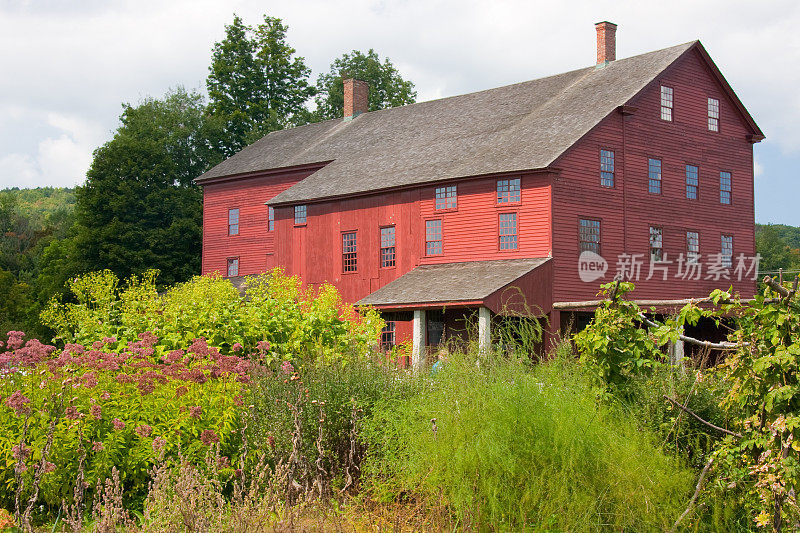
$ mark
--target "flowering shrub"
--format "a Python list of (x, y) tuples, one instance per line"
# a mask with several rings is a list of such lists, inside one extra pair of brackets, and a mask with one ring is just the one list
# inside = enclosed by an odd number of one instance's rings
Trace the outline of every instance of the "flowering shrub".
[(115, 338), (106, 338), (91, 345), (67, 344), (62, 351), (33, 339), (25, 342), (22, 332), (10, 332), (5, 353), (0, 355), (0, 507), (13, 508), (17, 489), (21, 486), (23, 502), (36, 484), (36, 475), (41, 469), (39, 502), (59, 508), (63, 500), (71, 501), (80, 465), (85, 464), (84, 485), (90, 488), (109, 477), (114, 466), (118, 468), (127, 495), (136, 502), (144, 497), (150, 468), (160, 453), (172, 458), (180, 455), (190, 461), (202, 459), (211, 444), (219, 443), (222, 454), (233, 463), (240, 450), (239, 417), (243, 385), (249, 382), (250, 361), (235, 355), (223, 355), (203, 339), (195, 340), (186, 348), (159, 354), (155, 348), (159, 339), (148, 331), (119, 351), (108, 348), (120, 344)]
[(69, 285), (77, 303), (53, 302), (42, 314), (43, 323), (56, 331), (56, 342), (89, 344), (101, 338), (114, 338), (111, 348), (122, 349), (142, 331), (151, 331), (159, 338), (154, 350), (159, 355), (187, 346), (196, 338), (204, 338), (225, 355), (255, 353), (261, 362), (268, 364), (289, 360), (301, 362), (307, 360), (324, 361), (349, 360), (367, 355), (376, 342), (383, 323), (375, 311), (356, 312), (352, 306), (344, 303), (334, 286), (326, 284), (316, 287), (303, 287), (298, 277), (286, 277), (279, 268), (269, 273), (247, 278), (245, 297), (227, 280), (217, 276), (198, 276), (161, 294), (157, 291), (154, 272), (130, 279), (121, 288), (119, 279), (110, 271), (96, 272), (72, 280)]

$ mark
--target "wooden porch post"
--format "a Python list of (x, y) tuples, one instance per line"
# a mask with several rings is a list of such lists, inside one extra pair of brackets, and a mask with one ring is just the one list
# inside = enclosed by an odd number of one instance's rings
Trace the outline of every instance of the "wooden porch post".
[(422, 369), (426, 361), (426, 331), (427, 327), (425, 310), (414, 310), (413, 320), (412, 351), (412, 367), (416, 370)]
[(478, 342), (480, 353), (488, 353), (491, 348), (491, 313), (489, 309), (485, 307), (480, 307), (478, 315)]

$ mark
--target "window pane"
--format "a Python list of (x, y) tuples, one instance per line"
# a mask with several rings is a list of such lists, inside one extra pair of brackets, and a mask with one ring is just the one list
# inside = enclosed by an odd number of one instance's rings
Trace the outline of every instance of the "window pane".
[(457, 197), (456, 186), (447, 186), (436, 188), (435, 193), (435, 209), (455, 209), (457, 206)]
[(239, 268), (239, 258), (229, 258), (227, 261), (227, 276), (230, 277), (238, 276)]
[(601, 185), (605, 187), (614, 187), (614, 159), (615, 155), (613, 151), (605, 150), (600, 150)]
[(669, 87), (663, 86), (661, 88), (661, 117), (663, 120), (672, 121), (673, 99), (673, 89)]
[(380, 259), (381, 267), (394, 267), (396, 254), (395, 243), (395, 226), (386, 227), (380, 228), (381, 245), (380, 252)]
[(698, 232), (689, 231), (686, 235), (687, 247), (687, 263), (697, 263), (700, 257), (699, 234)]
[(499, 214), (499, 249), (504, 250), (517, 249), (517, 213)]
[(579, 243), (580, 251), (591, 251), (600, 254), (600, 220), (585, 219), (581, 219), (579, 225)]
[(387, 351), (394, 347), (396, 343), (396, 322), (392, 320), (386, 320), (385, 325), (381, 333), (381, 341), (380, 343), (381, 349)]
[(497, 181), (497, 202), (500, 203), (521, 202), (521, 185), (520, 178), (514, 178), (516, 179), (500, 180)]
[(229, 230), (228, 235), (238, 235), (239, 231), (239, 209), (237, 208), (235, 209), (229, 209), (229, 218), (228, 222)]
[(437, 255), (442, 254), (442, 229), (441, 220), (428, 220), (426, 223), (426, 255)]
[(698, 167), (690, 165), (686, 165), (686, 199), (697, 199), (698, 195), (699, 175)]
[(343, 272), (353, 272), (357, 271), (357, 255), (356, 232), (342, 233), (343, 241)]
[(661, 160), (657, 159), (649, 159), (648, 169), (649, 181), (649, 192), (655, 194), (661, 194)]
[(711, 131), (719, 131), (719, 100), (712, 98), (708, 98), (708, 129)]
[(658, 227), (653, 227), (651, 226), (649, 231), (650, 235), (650, 255), (651, 261), (662, 261), (663, 257), (662, 248), (662, 229)]
[(721, 245), (722, 265), (728, 267), (732, 266), (733, 248), (733, 237), (729, 235), (721, 235)]
[(268, 231), (274, 231), (274, 208), (270, 206), (268, 208)]
[(295, 224), (305, 224), (307, 220), (307, 205), (299, 205), (295, 207)]
[(725, 204), (731, 204), (731, 192), (732, 188), (731, 179), (731, 172), (720, 172), (720, 203)]

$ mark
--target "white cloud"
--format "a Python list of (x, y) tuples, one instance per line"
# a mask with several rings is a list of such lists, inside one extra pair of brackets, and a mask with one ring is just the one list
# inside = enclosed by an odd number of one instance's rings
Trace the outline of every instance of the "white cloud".
[(347, 51), (372, 49), (391, 59), (405, 77), (415, 81), (420, 101), (498, 86), (593, 64), (595, 49), (594, 22), (605, 19), (619, 23), (618, 48), (620, 58), (700, 38), (770, 139), (786, 153), (800, 149), (800, 131), (793, 126), (800, 121), (800, 70), (793, 67), (800, 63), (800, 3), (789, 0), (755, 3), (744, 0), (673, 0), (665, 10), (663, 2), (624, 0), (574, 0), (568, 3), (539, 0), (361, 0), (334, 2), (327, 0), (174, 0), (166, 3), (159, 0), (0, 3), (0, 73), (0, 185), (68, 183), (83, 176), (93, 149), (112, 136), (123, 101), (134, 103), (146, 95), (158, 96), (174, 85), (203, 89), (213, 43), (221, 39), (234, 11), (255, 25), (264, 13), (282, 18), (289, 27), (288, 41), (308, 62), (315, 75), (327, 71), (332, 60)]
[(754, 178), (756, 179), (760, 178), (763, 174), (764, 173), (764, 169), (758, 158), (754, 158)]

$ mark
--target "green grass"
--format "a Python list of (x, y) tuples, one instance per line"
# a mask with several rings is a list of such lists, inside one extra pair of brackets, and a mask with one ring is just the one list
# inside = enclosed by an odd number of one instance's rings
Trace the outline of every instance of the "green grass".
[(524, 362), (495, 359), (478, 365), (470, 356), (454, 357), (419, 394), (378, 404), (366, 434), (371, 446), (366, 467), (368, 487), (376, 497), (385, 499), (414, 497), (449, 508), (463, 527), (485, 529), (596, 531), (649, 531), (669, 528), (684, 509), (693, 488), (694, 473), (661, 451), (653, 434), (640, 429), (633, 418), (620, 410), (598, 403), (590, 380), (575, 363), (559, 360), (532, 366)]

